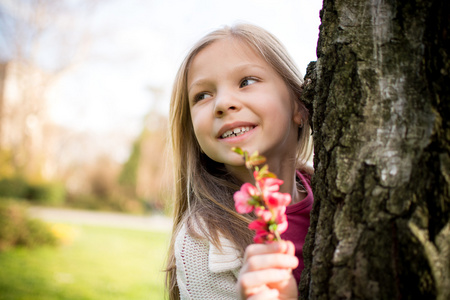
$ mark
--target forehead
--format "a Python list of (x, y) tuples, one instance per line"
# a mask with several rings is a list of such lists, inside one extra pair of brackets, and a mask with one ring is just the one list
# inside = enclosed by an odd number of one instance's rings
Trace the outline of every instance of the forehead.
[(194, 60), (202, 56), (208, 56), (208, 54), (212, 54), (216, 53), (220, 50), (223, 50), (220, 52), (225, 52), (229, 55), (237, 55), (243, 58), (257, 57), (258, 59), (262, 59), (261, 55), (255, 51), (254, 47), (244, 40), (234, 37), (230, 36), (228, 37), (222, 38), (214, 41), (208, 45), (198, 52), (194, 59)]
[(229, 37), (224, 39), (216, 40), (198, 52), (192, 59), (188, 70), (188, 74), (187, 78), (189, 83), (193, 79), (192, 77), (196, 76), (205, 71), (213, 73), (215, 69), (226, 66), (233, 67), (240, 64), (244, 65), (247, 64), (252, 64), (271, 69), (271, 67), (256, 50), (245, 42), (235, 38)]

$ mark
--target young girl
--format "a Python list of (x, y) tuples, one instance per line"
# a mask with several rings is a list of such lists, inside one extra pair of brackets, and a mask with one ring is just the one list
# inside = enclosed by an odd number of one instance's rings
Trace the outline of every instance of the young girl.
[[(171, 101), (170, 121), (176, 171), (174, 225), (167, 269), (167, 279), (170, 299), (236, 299), (240, 298), (271, 299), (297, 298), (297, 286), (303, 266), (302, 249), (309, 223), (309, 215), (312, 205), (312, 196), (306, 163), (311, 153), (307, 108), (300, 101), (302, 77), (281, 43), (271, 34), (257, 26), (242, 24), (212, 32), (199, 41), (188, 54), (181, 66), (176, 78)], [(287, 210), (289, 229), (281, 236), (286, 241), (265, 245), (252, 243), (253, 232), (247, 226), (255, 216), (251, 215), (242, 216), (235, 211), (233, 195), (244, 182), (252, 182), (253, 178), (244, 165), (242, 158), (230, 149), (236, 145), (252, 154), (256, 149), (267, 158), (269, 169), (285, 182), (279, 191), (292, 194), (292, 201)]]

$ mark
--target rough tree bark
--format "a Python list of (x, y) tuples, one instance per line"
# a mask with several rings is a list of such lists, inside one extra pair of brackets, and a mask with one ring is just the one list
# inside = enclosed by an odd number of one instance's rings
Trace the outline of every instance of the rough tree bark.
[(450, 83), (449, 0), (325, 0), (321, 14), (322, 21), (317, 51), (318, 61), (310, 65), (306, 76), (304, 100), (311, 105), (313, 112), (313, 132), (315, 152), (313, 186), (315, 197), (310, 230), (305, 247), (305, 267), (300, 288), (301, 299), (450, 299)]

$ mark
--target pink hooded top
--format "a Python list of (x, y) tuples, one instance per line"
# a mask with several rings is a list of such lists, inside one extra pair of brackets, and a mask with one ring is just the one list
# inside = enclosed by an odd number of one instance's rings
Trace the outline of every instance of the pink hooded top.
[(305, 189), (306, 189), (307, 195), (304, 199), (297, 203), (287, 207), (286, 212), (288, 223), (288, 228), (281, 236), (282, 239), (291, 241), (295, 246), (295, 254), (299, 260), (299, 264), (297, 268), (293, 270), (293, 274), (298, 284), (299, 283), (301, 274), (304, 268), (303, 253), (303, 247), (309, 226), (310, 226), (310, 214), (313, 203), (313, 196), (311, 186), (311, 176), (307, 174), (297, 171), (297, 175)]

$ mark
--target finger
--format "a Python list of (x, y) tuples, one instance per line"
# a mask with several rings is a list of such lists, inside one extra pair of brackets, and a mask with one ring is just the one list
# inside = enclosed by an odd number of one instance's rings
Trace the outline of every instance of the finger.
[(295, 248), (292, 243), (293, 242), (287, 241), (278, 241), (280, 242), (276, 242), (268, 244), (252, 244), (247, 247), (244, 256), (244, 260), (245, 260), (250, 256), (263, 254), (272, 253), (286, 253), (290, 247), (294, 247), (295, 250)]
[(286, 248), (287, 246), (286, 254), (295, 255), (295, 248), (294, 244), (290, 241), (286, 241)]
[(249, 272), (266, 269), (295, 269), (298, 265), (299, 261), (296, 256), (287, 254), (276, 253), (274, 254), (269, 254), (255, 255), (248, 258), (243, 267), (245, 272)]
[(291, 279), (291, 274), (290, 270), (282, 269), (269, 269), (263, 270), (242, 274), (240, 278), (239, 283), (241, 290), (247, 295), (255, 291), (259, 291), (259, 287), (269, 284), (273, 284), (279, 282), (287, 281)]
[(249, 299), (251, 296), (259, 294), (263, 294), (263, 291), (267, 290), (270, 288), (266, 285), (260, 285), (262, 286), (257, 286), (250, 288), (242, 288), (241, 285), (239, 291), (240, 289), (241, 298), (239, 299)]
[(274, 299), (274, 300), (278, 299), (279, 295), (279, 294), (278, 290), (274, 289), (267, 289), (260, 292), (247, 298), (247, 300), (269, 300)]

